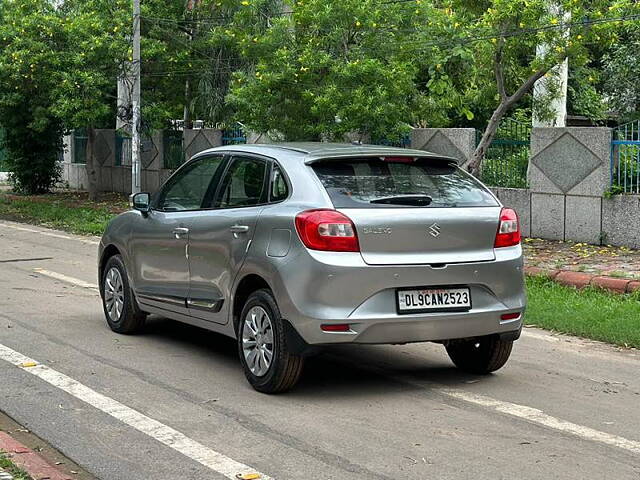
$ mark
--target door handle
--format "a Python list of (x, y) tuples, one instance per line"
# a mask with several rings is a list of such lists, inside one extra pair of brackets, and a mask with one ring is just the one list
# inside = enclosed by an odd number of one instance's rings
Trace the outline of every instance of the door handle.
[(176, 239), (178, 239), (182, 237), (183, 235), (187, 235), (189, 232), (189, 228), (179, 227), (173, 230), (173, 234), (174, 234)]
[(249, 226), (243, 225), (234, 225), (230, 227), (230, 231), (235, 234), (240, 233), (247, 233), (249, 230)]

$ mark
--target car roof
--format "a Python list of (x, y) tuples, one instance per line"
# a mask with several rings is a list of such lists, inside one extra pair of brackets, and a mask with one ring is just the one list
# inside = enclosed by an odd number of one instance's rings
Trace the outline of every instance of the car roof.
[(284, 142), (269, 144), (246, 144), (230, 145), (212, 148), (199, 153), (195, 157), (221, 151), (253, 153), (274, 156), (283, 155), (298, 157), (306, 163), (312, 163), (317, 160), (328, 158), (349, 158), (363, 156), (411, 156), (427, 158), (445, 159), (452, 162), (458, 162), (455, 158), (420, 150), (385, 146), (342, 143), (310, 142)]

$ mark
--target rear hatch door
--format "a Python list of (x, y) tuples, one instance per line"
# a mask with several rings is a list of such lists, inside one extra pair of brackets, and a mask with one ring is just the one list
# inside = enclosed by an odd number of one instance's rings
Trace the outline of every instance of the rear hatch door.
[(327, 191), (335, 207), (353, 221), (359, 238), (361, 253), (365, 262), (372, 265), (443, 264), (490, 261), (495, 258), (493, 247), (498, 226), (501, 207), (492, 194), (477, 180), (446, 159), (411, 157), (362, 157), (354, 158), (328, 159), (314, 162), (311, 166)]
[(476, 208), (429, 208), (391, 209), (340, 209), (354, 222), (358, 236), (362, 257), (366, 263), (373, 265), (410, 264), (442, 264), (490, 261), (495, 259), (493, 246), (498, 225), (500, 207), (480, 207)]

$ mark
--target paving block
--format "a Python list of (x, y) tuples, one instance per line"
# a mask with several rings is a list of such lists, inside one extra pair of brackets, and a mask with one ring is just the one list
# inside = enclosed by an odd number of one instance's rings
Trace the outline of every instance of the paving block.
[(640, 290), (640, 281), (632, 281), (628, 283), (627, 288), (627, 293), (632, 293)]
[(590, 285), (593, 275), (579, 272), (567, 271), (562, 271), (555, 277), (555, 281), (564, 285), (571, 286), (578, 288), (583, 288)]
[(0, 449), (8, 453), (13, 463), (27, 472), (33, 479), (62, 480), (71, 480), (71, 477), (63, 473), (59, 470), (49, 464), (32, 450), (20, 443), (4, 432), (0, 432)]
[(539, 267), (533, 266), (525, 266), (524, 270), (526, 275), (533, 276), (542, 276), (547, 277), (553, 279), (560, 273), (558, 270), (551, 270)]
[(626, 293), (628, 285), (632, 282), (628, 279), (618, 278), (612, 277), (601, 276), (592, 278), (591, 285), (600, 288), (608, 290), (613, 292), (620, 293)]

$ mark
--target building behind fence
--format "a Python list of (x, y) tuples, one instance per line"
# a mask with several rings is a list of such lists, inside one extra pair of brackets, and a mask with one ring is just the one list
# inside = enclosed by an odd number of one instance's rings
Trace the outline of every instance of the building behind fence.
[[(491, 187), (503, 204), (514, 207), (518, 211), (525, 236), (601, 244), (624, 245), (640, 248), (640, 150), (640, 129), (637, 122), (614, 129), (593, 127), (534, 128), (509, 120), (504, 123), (490, 147), (481, 172), (481, 179)], [(179, 131), (159, 131), (144, 140), (142, 156), (142, 189), (154, 192), (173, 170), (194, 154), (211, 147), (227, 144), (246, 143), (247, 137), (240, 126), (225, 131), (204, 129)], [(131, 177), (130, 160), (131, 156), (130, 139), (112, 130), (98, 130), (96, 145), (96, 157), (100, 166), (100, 190), (130, 193)], [(408, 139), (390, 143), (380, 139), (377, 143), (416, 148), (457, 158), (463, 168), (471, 160), (478, 141), (478, 132), (470, 128), (429, 128), (413, 130)], [(86, 145), (81, 131), (68, 140), (64, 166), (64, 180), (73, 188), (87, 188), (83, 149)], [(612, 191), (625, 194), (611, 196)]]

